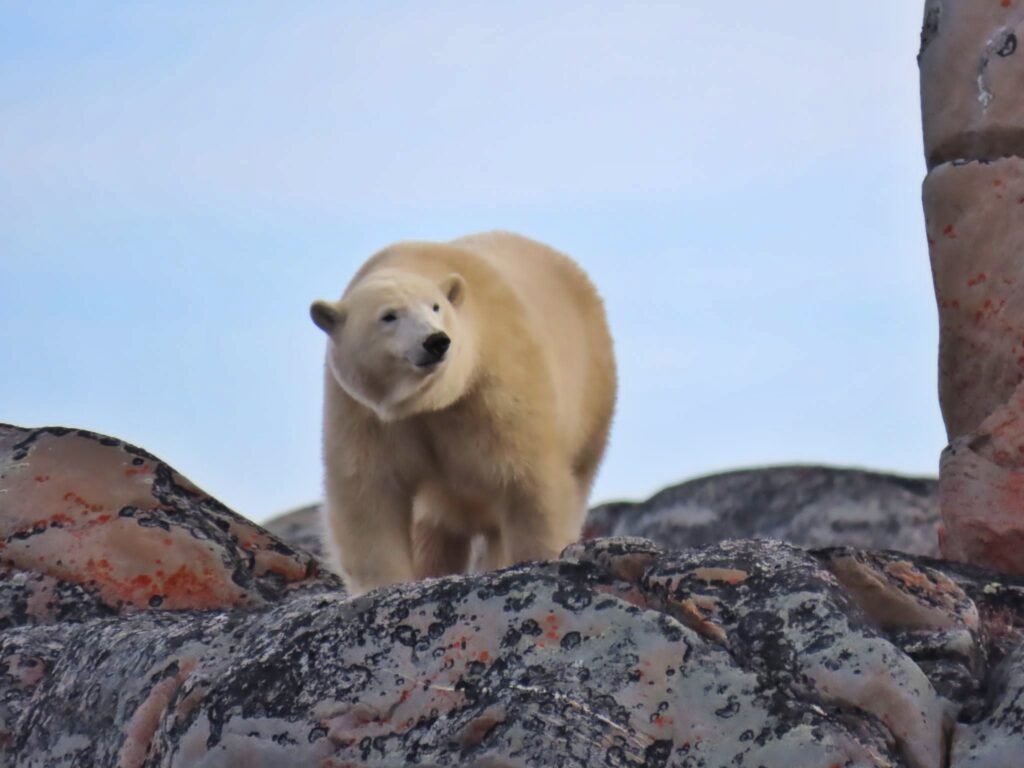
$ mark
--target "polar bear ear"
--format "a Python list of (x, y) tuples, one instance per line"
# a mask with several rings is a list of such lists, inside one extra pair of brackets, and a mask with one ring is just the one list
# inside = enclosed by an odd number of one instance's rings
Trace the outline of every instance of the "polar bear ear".
[(314, 323), (326, 333), (330, 333), (344, 322), (346, 314), (346, 309), (343, 302), (339, 302), (335, 304), (322, 300), (317, 300), (312, 303), (310, 307), (310, 315)]
[(452, 273), (443, 280), (440, 287), (448, 300), (453, 306), (459, 306), (464, 298), (466, 288), (464, 279), (457, 273)]

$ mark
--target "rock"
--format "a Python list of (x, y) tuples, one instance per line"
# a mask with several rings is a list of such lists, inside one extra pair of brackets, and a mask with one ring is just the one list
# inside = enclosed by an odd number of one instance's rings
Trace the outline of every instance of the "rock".
[(1019, 764), (1021, 753), (1019, 741), (1024, 730), (1024, 709), (1020, 706), (1024, 696), (1024, 648), (1018, 647), (1013, 654), (1004, 660), (992, 673), (992, 708), (985, 718), (976, 723), (966, 722), (957, 724), (951, 757), (951, 766), (965, 765), (974, 768), (998, 768)]
[(995, 161), (943, 164), (928, 174), (922, 191), (940, 329), (939, 368), (939, 397), (949, 440), (975, 430), (986, 417), (1007, 401), (1024, 378), (1024, 297), (1019, 286), (1024, 280), (1024, 265), (1020, 258), (1024, 245), (1024, 173), (1024, 161), (1017, 157)]
[(975, 431), (955, 439), (942, 454), (940, 492), (944, 530), (941, 538), (943, 554), (951, 559), (987, 564), (1005, 573), (1024, 574), (1024, 469), (1020, 457), (1024, 439), (1024, 386), (1020, 386), (1008, 402), (989, 416)]
[(1024, 104), (1019, 97), (1024, 81), (1024, 52), (1018, 49), (1024, 30), (1024, 9), (1019, 0), (926, 0), (919, 58), (925, 150), (928, 168), (959, 159), (991, 159), (1024, 153)]
[[(779, 542), (732, 541), (708, 548), (670, 554), (646, 569), (641, 584), (642, 591), (659, 597), (665, 611), (678, 610), (682, 622), (698, 631), (708, 625), (718, 628), (718, 633), (700, 632), (705, 638), (725, 644), (741, 666), (758, 672), (766, 686), (788, 689), (807, 701), (869, 713), (887, 725), (902, 756), (913, 766), (939, 766), (944, 745), (945, 705), (919, 667), (908, 657), (900, 653), (852, 608), (835, 577), (811, 554)], [(943, 625), (924, 623), (929, 630)]]
[[(939, 515), (936, 480), (848, 469), (813, 466), (780, 466), (722, 473), (694, 479), (666, 489), (640, 503), (613, 502), (590, 509), (583, 532), (585, 538), (628, 536), (652, 538), (668, 548), (683, 548), (715, 543), (725, 538), (773, 538), (808, 547), (842, 544), (867, 548), (890, 548), (916, 554), (937, 555)], [(284, 514), (266, 523), (267, 528), (289, 544), (320, 554), (319, 505), (312, 505)]]
[(836, 545), (895, 549), (906, 552), (931, 555), (938, 553), (936, 529), (939, 520), (936, 483), (933, 479), (905, 477), (868, 471), (812, 466), (781, 466), (723, 473), (695, 479), (663, 490), (641, 504), (617, 503), (600, 506), (590, 511), (584, 532), (586, 536), (640, 536), (654, 539), (665, 547), (683, 548), (716, 543), (726, 538), (773, 538), (808, 547)]
[[(624, 601), (590, 569), (568, 564), (516, 568), (482, 577), (451, 579), (391, 589), (368, 599), (346, 601), (337, 594), (299, 594), (278, 607), (232, 618), (219, 613), (194, 615), (152, 612), (72, 627), (61, 639), (72, 649), (35, 683), (32, 700), (7, 754), (16, 764), (70, 756), (86, 764), (304, 766), (330, 758), (338, 765), (680, 765), (688, 756), (721, 766), (741, 755), (754, 765), (787, 766), (797, 754), (816, 764), (899, 765), (886, 745), (862, 739), (835, 714), (784, 695), (776, 707), (757, 706), (761, 686), (757, 675), (734, 664), (728, 651), (707, 642), (669, 617)], [(19, 663), (30, 638), (19, 647)]]
[(949, 442), (940, 465), (940, 505), (943, 522), (942, 550), (945, 555), (1014, 573), (1024, 573), (1024, 507), (1019, 498), (1024, 484), (1024, 422), (1020, 421), (1024, 382), (1024, 261), (1024, 159), (1024, 104), (1019, 97), (1024, 81), (1024, 53), (1018, 50), (1024, 22), (1024, 5), (1018, 0), (975, 2), (971, 0), (927, 0), (920, 58), (923, 126), (929, 173), (924, 184), (923, 199), (940, 328), (939, 395)]
[(318, 503), (296, 509), (278, 516), (265, 523), (266, 529), (290, 545), (323, 558), (324, 554), (324, 548), (321, 512), (321, 507)]
[(47, 428), (31, 430), (0, 424), (0, 557), (7, 566), (44, 575), (68, 584), (85, 584), (103, 604), (116, 608), (126, 604), (136, 607), (192, 608), (259, 605), (318, 578), (320, 566), (313, 556), (293, 549), (207, 495), (151, 454), (121, 441), (82, 430)]
[[(734, 540), (674, 551), (644, 538), (595, 539), (571, 546), (557, 562), (524, 564), (498, 572), (425, 581), (346, 600), (337, 579), (317, 567), (315, 559), (233, 514), (151, 455), (89, 432), (0, 429), (0, 519), (5, 526), (0, 554), (0, 765), (237, 766), (369, 765), (498, 766), (943, 766), (948, 753), (957, 765), (997, 765), (1024, 750), (1018, 702), (1024, 581), (930, 558), (846, 547), (812, 550), (766, 539)], [(210, 557), (210, 589), (145, 593), (119, 586), (135, 574), (153, 574), (146, 559), (158, 551), (165, 562)], [(827, 500), (824, 488), (885, 488), (895, 493), (897, 479), (802, 469), (807, 480), (833, 479), (790, 498)], [(104, 536), (98, 517), (123, 504), (128, 523)], [(644, 518), (626, 505), (600, 518), (616, 527)], [(748, 500), (718, 505), (723, 520), (742, 521)], [(908, 491), (918, 500), (929, 498), (930, 483), (913, 480)], [(723, 477), (696, 481), (724, 492)], [(112, 567), (82, 571), (90, 559)], [(170, 545), (149, 540), (170, 533)], [(770, 510), (783, 500), (764, 496)]]

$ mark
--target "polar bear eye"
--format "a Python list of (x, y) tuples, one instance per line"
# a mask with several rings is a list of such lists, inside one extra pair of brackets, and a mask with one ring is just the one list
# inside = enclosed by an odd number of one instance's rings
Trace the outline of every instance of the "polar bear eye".
[(439, 312), (439, 304), (434, 304), (433, 307), (433, 311), (435, 312)]
[(393, 311), (388, 311), (380, 318), (382, 322), (387, 323), (391, 323), (397, 320), (397, 314)]

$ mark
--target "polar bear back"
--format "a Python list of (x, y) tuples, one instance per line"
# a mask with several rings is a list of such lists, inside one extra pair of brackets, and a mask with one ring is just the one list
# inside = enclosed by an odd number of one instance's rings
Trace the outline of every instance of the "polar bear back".
[(573, 446), (592, 444), (594, 431), (605, 430), (614, 399), (614, 368), (612, 344), (602, 303), (594, 286), (580, 267), (567, 256), (541, 243), (515, 234), (500, 231), (473, 235), (453, 241), (453, 245), (470, 250), (490, 264), (519, 299), (526, 323), (534, 337), (540, 339), (557, 400), (556, 412), (565, 435)]

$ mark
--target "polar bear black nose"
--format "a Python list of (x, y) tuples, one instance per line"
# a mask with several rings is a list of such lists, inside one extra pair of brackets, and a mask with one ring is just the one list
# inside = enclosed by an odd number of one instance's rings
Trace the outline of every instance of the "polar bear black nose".
[(424, 341), (422, 347), (436, 360), (441, 360), (444, 356), (450, 345), (451, 341), (447, 334), (443, 332), (437, 332), (427, 337)]

